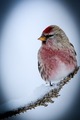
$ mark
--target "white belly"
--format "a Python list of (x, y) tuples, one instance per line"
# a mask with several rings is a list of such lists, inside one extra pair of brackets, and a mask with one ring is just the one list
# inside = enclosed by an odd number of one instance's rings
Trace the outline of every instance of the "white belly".
[(54, 75), (54, 71), (52, 71), (52, 73), (50, 77), (49, 76), (49, 81), (53, 81), (56, 82), (62, 80), (66, 77), (72, 72), (73, 72), (74, 68), (70, 68), (63, 63), (61, 62), (60, 61), (59, 66), (56, 71)]

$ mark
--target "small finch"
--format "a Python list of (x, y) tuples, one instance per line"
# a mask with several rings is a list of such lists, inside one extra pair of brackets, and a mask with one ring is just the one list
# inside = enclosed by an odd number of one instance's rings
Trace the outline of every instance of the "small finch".
[(66, 77), (71, 73), (72, 73), (77, 66), (76, 53), (73, 45), (70, 43), (68, 38), (63, 30), (59, 27), (55, 25), (50, 25), (52, 26), (49, 26), (45, 29), (44, 29), (40, 38), (37, 38), (42, 41), (42, 44), (38, 52), (38, 68), (42, 78), (43, 79), (47, 82), (49, 82), (50, 86), (52, 86), (52, 82), (59, 80), (61, 80)]

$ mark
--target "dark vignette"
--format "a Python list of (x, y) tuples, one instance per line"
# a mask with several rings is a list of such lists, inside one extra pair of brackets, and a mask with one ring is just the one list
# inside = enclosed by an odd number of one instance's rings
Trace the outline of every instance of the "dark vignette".
[[(1, 34), (1, 33), (3, 26), (5, 22), (5, 20), (7, 16), (7, 15), (10, 10), (11, 9), (17, 4), (23, 0), (0, 0), (0, 36)], [(60, 1), (65, 5), (63, 6), (67, 6), (71, 13), (74, 17), (75, 18), (77, 27), (80, 33), (80, 11), (79, 13), (80, 9), (80, 0), (57, 0), (55, 1)], [(74, 103), (71, 109), (72, 110), (70, 110), (65, 114), (67, 115), (65, 115), (61, 118), (58, 120), (80, 120), (80, 84), (79, 86), (79, 90), (76, 96), (76, 98)], [(3, 94), (1, 90), (1, 85), (0, 88), (0, 102), (1, 104), (3, 100), (4, 101), (5, 96)], [(18, 120), (14, 117), (11, 119), (16, 120)], [(51, 0), (53, 1), (55, 0)], [(20, 119), (19, 117), (18, 119)]]

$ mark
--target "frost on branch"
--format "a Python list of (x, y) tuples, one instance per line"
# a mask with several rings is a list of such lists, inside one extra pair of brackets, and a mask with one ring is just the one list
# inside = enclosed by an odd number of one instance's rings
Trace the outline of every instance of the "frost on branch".
[[(2, 120), (9, 117), (13, 116), (26, 111), (29, 110), (30, 110), (38, 106), (46, 106), (44, 107), (48, 106), (48, 103), (52, 103), (55, 102), (51, 99), (54, 98), (55, 98), (59, 96), (59, 92), (64, 85), (68, 83), (66, 82), (69, 82), (71, 78), (75, 77), (74, 76), (78, 71), (80, 67), (78, 67), (72, 72), (74, 73), (72, 73), (62, 80), (55, 85), (53, 86), (47, 86), (43, 85), (37, 88), (37, 92), (40, 92), (41, 93), (37, 93), (38, 95), (36, 98), (36, 89), (34, 92), (34, 96), (35, 96), (33, 101), (30, 101), (33, 99), (29, 99), (27, 103), (27, 100), (25, 100), (27, 99), (23, 100), (24, 101), (22, 105), (22, 100), (20, 102), (20, 100), (18, 101), (14, 101), (8, 104), (11, 105), (15, 102), (19, 103), (18, 104), (16, 107), (12, 107), (11, 109), (6, 111), (6, 110), (1, 113), (0, 114), (0, 119)], [(39, 91), (42, 90), (44, 91), (42, 92)]]

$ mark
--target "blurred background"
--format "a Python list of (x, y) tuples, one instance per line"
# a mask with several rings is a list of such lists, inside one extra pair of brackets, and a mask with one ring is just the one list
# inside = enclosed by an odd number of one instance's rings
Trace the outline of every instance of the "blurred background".
[[(32, 93), (36, 88), (42, 84), (46, 84), (45, 83), (41, 78), (37, 68), (37, 54), (39, 47), (40, 49), (41, 43), (36, 39), (40, 36), (43, 29), (50, 25), (57, 25), (61, 27), (64, 30), (71, 42), (74, 46), (77, 53), (78, 66), (79, 64), (80, 66), (80, 39), (80, 25), (79, 0), (39, 0), (6, 0), (1, 0), (0, 3), (0, 59), (1, 57), (0, 64), (0, 105), (9, 101), (26, 97)], [(77, 75), (66, 85), (64, 87), (60, 92), (61, 96), (56, 99), (54, 104), (49, 104), (49, 106), (45, 108), (46, 107), (38, 107), (34, 110), (31, 110), (23, 114), (18, 115), (15, 117), (10, 118), (7, 120), (65, 120), (76, 120), (74, 119), (79, 120), (80, 118), (80, 77), (79, 79), (80, 70)], [(10, 107), (11, 106), (6, 106), (6, 108)], [(14, 107), (16, 104), (15, 102)]]

